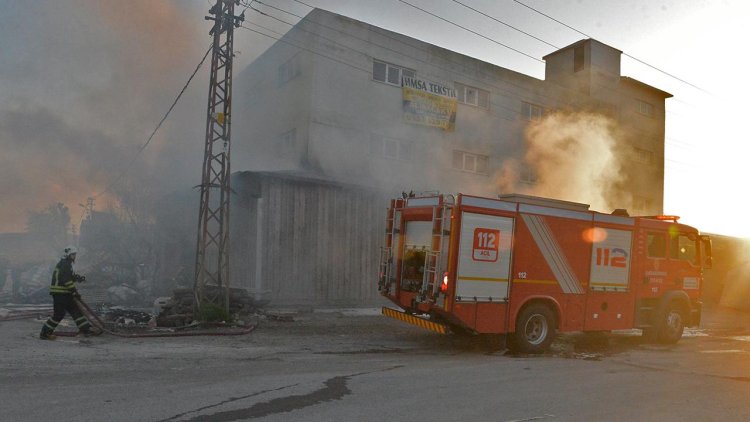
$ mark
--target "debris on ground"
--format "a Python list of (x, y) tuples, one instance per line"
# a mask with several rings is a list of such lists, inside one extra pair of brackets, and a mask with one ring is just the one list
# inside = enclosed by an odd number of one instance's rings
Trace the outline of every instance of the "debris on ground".
[(143, 311), (123, 308), (123, 307), (118, 306), (116, 307), (112, 307), (105, 311), (103, 320), (117, 324), (126, 325), (134, 325), (139, 324), (143, 325), (147, 324), (154, 318), (152, 314)]
[[(193, 289), (183, 288), (173, 290), (173, 296), (166, 303), (160, 304), (161, 311), (156, 318), (157, 327), (174, 327), (187, 325), (196, 319), (195, 310), (195, 297)], [(252, 297), (246, 289), (236, 288), (229, 288), (229, 316), (240, 317), (254, 314), (258, 312), (260, 308), (266, 305), (269, 301), (259, 301)], [(217, 298), (221, 295), (225, 294), (225, 289), (214, 286), (206, 286), (204, 293), (208, 298)], [(214, 301), (221, 303), (221, 299)]]

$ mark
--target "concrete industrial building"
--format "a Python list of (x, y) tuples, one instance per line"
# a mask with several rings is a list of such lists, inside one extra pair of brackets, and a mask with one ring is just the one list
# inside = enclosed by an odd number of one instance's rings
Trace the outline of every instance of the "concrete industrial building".
[[(232, 169), (264, 172), (261, 180), (269, 180), (270, 172), (280, 172), (288, 183), (288, 175), (325, 181), (325, 185), (360, 186), (375, 193), (371, 206), (384, 210), (383, 196), (394, 196), (403, 190), (461, 192), (492, 196), (501, 192), (496, 179), (509, 159), (517, 159), (515, 192), (532, 193), (537, 180), (536, 169), (525, 162), (525, 130), (530, 122), (556, 112), (586, 111), (604, 115), (616, 124), (622, 183), (609, 189), (625, 200), (617, 205), (635, 214), (658, 214), (663, 208), (665, 100), (672, 95), (620, 74), (620, 51), (589, 38), (545, 55), (546, 72), (544, 81), (320, 9), (315, 9), (237, 76), (234, 83)], [(274, 266), (273, 255), (286, 252), (272, 248), (259, 252), (257, 245), (266, 245), (262, 233), (272, 234), (262, 219), (273, 213), (276, 218), (303, 218), (294, 205), (257, 212), (263, 203), (258, 188), (245, 192), (233, 186), (243, 197), (244, 208), (233, 211), (233, 226), (244, 220), (240, 234), (234, 235), (234, 285), (270, 291), (273, 300), (297, 300), (274, 286), (286, 279), (304, 277), (300, 272), (269, 276), (261, 263)], [(433, 125), (415, 124), (405, 116), (406, 103), (402, 80), (406, 76), (451, 89), (456, 104), (448, 130)], [(378, 257), (376, 251), (361, 272), (342, 276), (373, 290)], [(382, 242), (382, 221), (350, 227), (353, 237), (373, 237), (376, 243)], [(295, 247), (301, 255), (315, 247), (315, 242)], [(346, 297), (354, 303), (371, 295)], [(340, 299), (326, 294), (318, 302)], [(356, 207), (368, 207), (359, 196)], [(314, 272), (315, 262), (304, 266)], [(371, 279), (358, 279), (371, 271)]]

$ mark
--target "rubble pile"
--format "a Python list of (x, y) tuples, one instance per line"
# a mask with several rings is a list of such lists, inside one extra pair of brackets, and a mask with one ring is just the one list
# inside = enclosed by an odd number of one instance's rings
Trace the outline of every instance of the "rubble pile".
[(153, 315), (147, 312), (137, 310), (127, 309), (120, 307), (111, 307), (104, 315), (104, 319), (120, 325), (140, 325), (147, 324), (153, 317)]
[[(195, 319), (194, 311), (195, 297), (192, 289), (183, 288), (174, 290), (173, 297), (161, 306), (161, 311), (156, 319), (157, 326), (164, 327), (177, 327), (189, 324)], [(238, 288), (229, 288), (229, 315), (235, 318), (257, 313), (260, 308), (268, 303), (268, 301), (257, 301), (249, 294), (247, 290)], [(225, 291), (225, 289), (214, 286), (207, 286), (204, 291), (206, 296), (211, 299), (221, 298)], [(210, 300), (214, 303), (222, 303), (224, 300)]]

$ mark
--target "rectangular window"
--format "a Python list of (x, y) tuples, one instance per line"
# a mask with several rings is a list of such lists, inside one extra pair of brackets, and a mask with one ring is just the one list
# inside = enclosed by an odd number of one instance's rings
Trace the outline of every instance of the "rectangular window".
[(466, 85), (457, 82), (454, 83), (457, 94), (458, 102), (483, 108), (489, 108), (490, 95), (489, 91), (484, 90)]
[(544, 111), (542, 107), (534, 104), (524, 102), (522, 105), (522, 115), (525, 119), (530, 120), (535, 120), (540, 119), (543, 115)]
[(298, 76), (301, 72), (299, 58), (299, 56), (295, 56), (278, 67), (278, 86), (281, 86)]
[(519, 178), (520, 182), (528, 184), (534, 184), (537, 182), (538, 178), (537, 174), (534, 168), (528, 165), (524, 165), (521, 169)]
[(454, 150), (452, 156), (452, 164), (453, 168), (464, 171), (480, 174), (488, 174), (489, 168), (489, 156), (483, 155), (475, 154), (458, 150)]
[(385, 137), (373, 134), (371, 137), (370, 152), (374, 155), (395, 160), (408, 161), (413, 159), (413, 150), (411, 142), (399, 139)]
[(654, 110), (653, 105), (649, 103), (644, 101), (639, 100), (637, 101), (638, 105), (638, 113), (639, 113), (646, 116), (651, 117), (654, 115)]
[(396, 86), (401, 86), (401, 78), (405, 76), (408, 77), (415, 77), (415, 71), (406, 68), (375, 60), (373, 60), (373, 80)]
[(574, 73), (584, 69), (585, 62), (584, 59), (584, 46), (581, 45), (574, 48)]
[(385, 82), (387, 73), (387, 66), (385, 63), (374, 61), (373, 64), (373, 79), (378, 81)]
[(650, 258), (666, 258), (666, 238), (664, 233), (647, 233), (647, 256)]

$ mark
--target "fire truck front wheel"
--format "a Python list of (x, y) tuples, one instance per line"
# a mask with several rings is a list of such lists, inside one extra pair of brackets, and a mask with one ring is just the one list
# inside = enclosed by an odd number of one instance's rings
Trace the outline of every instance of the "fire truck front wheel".
[(519, 314), (517, 321), (515, 334), (512, 332), (511, 341), (509, 345), (513, 351), (524, 353), (542, 353), (548, 349), (554, 338), (556, 327), (556, 321), (554, 312), (547, 306), (543, 304), (537, 303), (524, 308)]
[(658, 342), (665, 344), (673, 344), (680, 340), (683, 333), (687, 315), (685, 308), (679, 301), (672, 301), (665, 309), (661, 315), (657, 329)]

